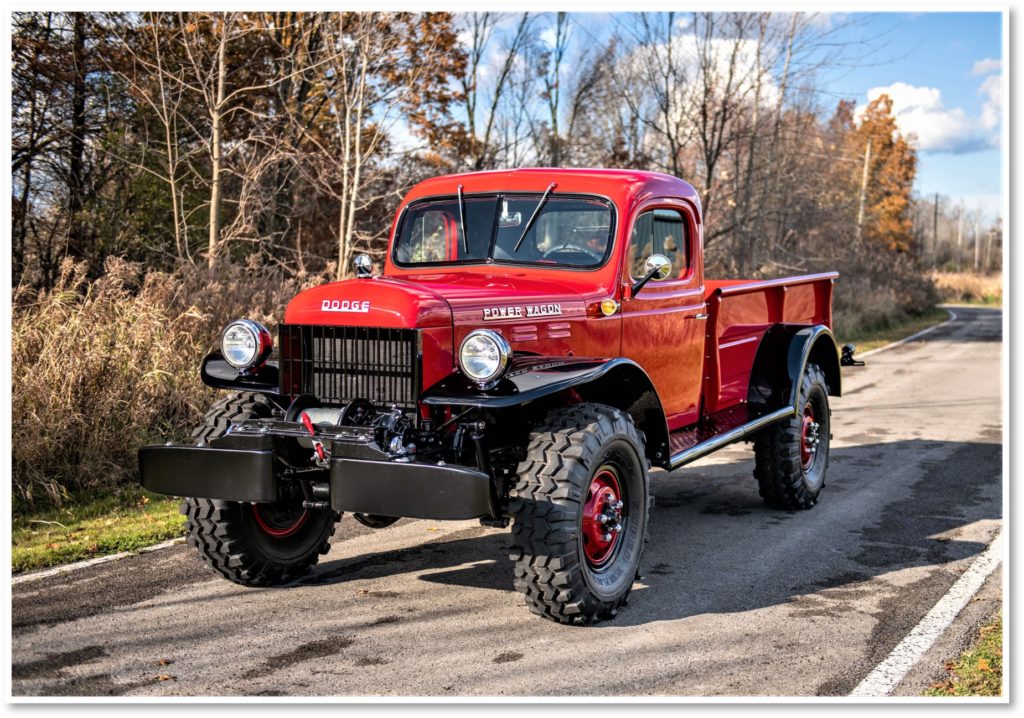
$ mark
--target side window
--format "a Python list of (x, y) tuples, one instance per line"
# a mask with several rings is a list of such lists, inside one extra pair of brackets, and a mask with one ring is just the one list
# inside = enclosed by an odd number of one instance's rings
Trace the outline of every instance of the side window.
[(676, 209), (656, 209), (642, 214), (636, 220), (628, 249), (628, 264), (632, 279), (639, 279), (645, 274), (644, 268), (647, 258), (654, 254), (662, 254), (670, 260), (672, 269), (670, 277), (675, 278), (685, 277), (689, 269), (689, 241), (685, 217)]

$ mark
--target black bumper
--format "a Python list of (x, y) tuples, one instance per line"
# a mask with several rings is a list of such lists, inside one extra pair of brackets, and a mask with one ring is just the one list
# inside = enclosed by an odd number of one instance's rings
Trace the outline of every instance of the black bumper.
[[(462, 466), (370, 459), (354, 456), (339, 456), (344, 447), (335, 442), (332, 448), (331, 468), (318, 480), (329, 481), (331, 506), (336, 510), (389, 516), (435, 519), (468, 519), (490, 515), (492, 483), (488, 474)], [(150, 491), (177, 496), (251, 502), (273, 502), (277, 495), (277, 482), (299, 480), (292, 478), (282, 478), (276, 470), (274, 450), (227, 448), (212, 446), (157, 445), (142, 448), (139, 453), (141, 484)]]

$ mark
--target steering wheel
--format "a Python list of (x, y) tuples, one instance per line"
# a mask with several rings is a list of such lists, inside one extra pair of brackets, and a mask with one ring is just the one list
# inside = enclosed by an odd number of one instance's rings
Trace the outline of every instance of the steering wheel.
[(601, 261), (602, 257), (588, 249), (579, 246), (566, 243), (558, 247), (551, 249), (544, 253), (542, 259), (551, 259), (553, 255), (561, 253), (566, 254), (579, 254), (583, 255), (593, 262), (596, 263)]

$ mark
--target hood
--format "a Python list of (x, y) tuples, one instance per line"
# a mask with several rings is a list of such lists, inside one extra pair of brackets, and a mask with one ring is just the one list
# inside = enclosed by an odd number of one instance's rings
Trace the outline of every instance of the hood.
[(353, 279), (321, 285), (299, 293), (287, 304), (284, 320), (286, 324), (404, 328), (423, 328), (452, 325), (452, 312), (447, 302), (435, 291), (407, 281), (378, 277)]
[(405, 275), (402, 279), (383, 277), (348, 280), (326, 284), (301, 292), (287, 305), (284, 323), (343, 326), (371, 326), (401, 328), (423, 328), (457, 324), (540, 319), (557, 316), (567, 317), (585, 314), (585, 302), (577, 292), (556, 282), (506, 274), (496, 275), (477, 273), (434, 273), (418, 275)]

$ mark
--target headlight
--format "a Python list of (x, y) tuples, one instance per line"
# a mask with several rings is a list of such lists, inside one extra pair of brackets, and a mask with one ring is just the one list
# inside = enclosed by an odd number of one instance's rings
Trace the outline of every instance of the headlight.
[(483, 386), (491, 384), (502, 377), (508, 368), (512, 353), (511, 347), (504, 337), (492, 330), (480, 329), (472, 332), (463, 340), (459, 353), (459, 365), (463, 373), (472, 380)]
[(259, 323), (249, 320), (235, 320), (224, 329), (221, 340), (221, 348), (224, 359), (232, 366), (239, 369), (247, 369), (262, 363), (269, 355), (272, 348), (272, 340), (269, 331)]

